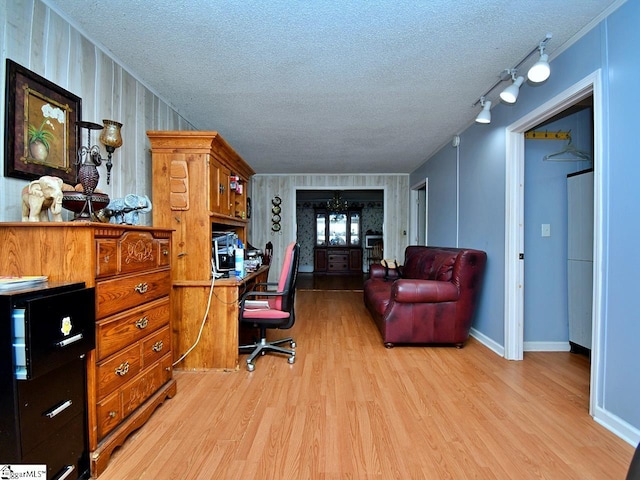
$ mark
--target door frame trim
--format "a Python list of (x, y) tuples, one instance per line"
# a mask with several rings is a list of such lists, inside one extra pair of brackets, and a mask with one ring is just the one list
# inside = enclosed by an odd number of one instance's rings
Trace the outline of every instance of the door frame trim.
[(592, 316), (591, 385), (589, 413), (593, 416), (597, 400), (601, 395), (601, 386), (602, 368), (601, 363), (602, 331), (604, 279), (602, 274), (605, 270), (603, 247), (604, 243), (603, 190), (603, 138), (604, 134), (603, 113), (603, 91), (601, 70), (597, 70), (507, 127), (506, 131), (505, 242), (505, 297), (504, 312), (505, 358), (511, 360), (522, 360), (524, 356), (524, 261), (518, 258), (520, 253), (524, 253), (524, 132), (565, 109), (576, 102), (593, 94), (594, 148), (593, 166), (594, 170), (594, 277)]

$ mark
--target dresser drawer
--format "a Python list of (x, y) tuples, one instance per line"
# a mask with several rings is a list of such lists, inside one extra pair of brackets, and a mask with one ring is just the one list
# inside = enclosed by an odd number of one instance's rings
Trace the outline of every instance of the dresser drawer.
[(143, 340), (143, 369), (149, 366), (171, 351), (171, 333), (169, 327), (167, 326)]
[(96, 243), (96, 277), (100, 278), (117, 274), (125, 274), (150, 270), (162, 266), (168, 266), (171, 256), (169, 239), (155, 239), (151, 232), (133, 231), (126, 231), (118, 238), (97, 238)]
[(131, 379), (140, 372), (141, 367), (140, 344), (136, 343), (108, 360), (98, 363), (96, 368), (97, 372), (97, 398), (101, 399)]
[(100, 239), (96, 241), (96, 278), (114, 275), (118, 273), (119, 260), (118, 249), (118, 239)]
[(170, 240), (158, 240), (157, 243), (159, 251), (157, 256), (158, 260), (158, 266), (162, 267), (163, 266), (169, 266), (171, 258)]
[(123, 418), (130, 414), (148, 398), (152, 395), (164, 384), (161, 363), (159, 362), (147, 369), (139, 376), (123, 388), (121, 394)]
[(349, 266), (349, 258), (347, 254), (330, 254), (328, 257), (328, 271), (347, 271)]
[(171, 289), (171, 275), (168, 269), (145, 274), (125, 276), (103, 281), (97, 283), (96, 288), (97, 308), (96, 317), (100, 319), (131, 308), (164, 296), (168, 296)]
[(164, 384), (172, 378), (173, 366), (173, 355), (168, 355), (163, 357), (161, 361), (162, 375), (162, 383)]
[(102, 320), (97, 323), (96, 330), (97, 342), (96, 346), (98, 361), (102, 360), (134, 342), (139, 340), (169, 323), (170, 313), (169, 298), (166, 297), (143, 305), (125, 313)]
[(100, 401), (97, 405), (97, 430), (98, 440), (100, 440), (116, 427), (122, 421), (122, 412), (120, 402), (120, 392), (118, 391)]

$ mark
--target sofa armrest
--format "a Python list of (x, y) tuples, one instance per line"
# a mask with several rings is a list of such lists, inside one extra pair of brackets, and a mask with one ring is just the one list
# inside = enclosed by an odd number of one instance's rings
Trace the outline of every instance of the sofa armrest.
[(392, 299), (397, 302), (404, 303), (431, 303), (455, 301), (459, 299), (459, 292), (457, 286), (450, 282), (443, 281), (412, 279), (400, 279), (393, 282), (392, 293)]
[(393, 268), (386, 269), (383, 265), (379, 264), (371, 264), (369, 272), (369, 278), (372, 279), (374, 278), (383, 280), (386, 278), (392, 281), (398, 278), (399, 276), (397, 269)]
[(383, 279), (385, 274), (385, 270), (383, 266), (378, 263), (370, 265), (369, 270), (369, 278), (376, 278)]

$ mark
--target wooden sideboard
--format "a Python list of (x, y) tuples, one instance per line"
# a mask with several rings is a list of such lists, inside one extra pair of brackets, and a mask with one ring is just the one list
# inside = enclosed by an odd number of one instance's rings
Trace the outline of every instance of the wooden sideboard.
[[(178, 370), (238, 369), (238, 294), (256, 275), (251, 275), (243, 279), (217, 279), (212, 293), (211, 284), (212, 231), (233, 231), (246, 245), (247, 235), (246, 203), (248, 182), (254, 171), (216, 131), (147, 131), (152, 150), (153, 208), (153, 225), (173, 230), (173, 250), (172, 254), (173, 276), (174, 360), (178, 360), (189, 350), (188, 356), (175, 366)], [(205, 316), (207, 325), (197, 346), (192, 351)]]
[(362, 239), (361, 230), (362, 208), (354, 207), (339, 212), (321, 208), (314, 208), (315, 222), (314, 268), (314, 273), (331, 274), (348, 274), (361, 273), (363, 268), (362, 259)]
[(168, 397), (176, 394), (176, 383), (172, 375), (171, 298), (171, 231), (165, 229), (83, 222), (46, 223), (0, 223), (0, 242), (2, 249), (0, 260), (0, 275), (47, 275), (51, 282), (83, 282), (96, 290), (96, 349), (89, 352), (87, 364), (88, 432), (92, 476), (97, 476), (104, 470), (114, 449), (122, 444), (130, 433), (143, 425), (157, 407)]

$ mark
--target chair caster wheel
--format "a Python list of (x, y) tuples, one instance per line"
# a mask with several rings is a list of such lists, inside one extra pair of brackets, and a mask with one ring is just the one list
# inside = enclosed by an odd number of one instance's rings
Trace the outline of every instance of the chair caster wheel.
[(255, 365), (250, 363), (247, 363), (247, 369), (249, 372), (253, 372), (255, 368)]
[(294, 364), (295, 362), (295, 356), (290, 356), (288, 359), (288, 363), (290, 364)]
[(291, 341), (290, 344), (291, 348), (296, 348), (297, 345), (295, 341)]

